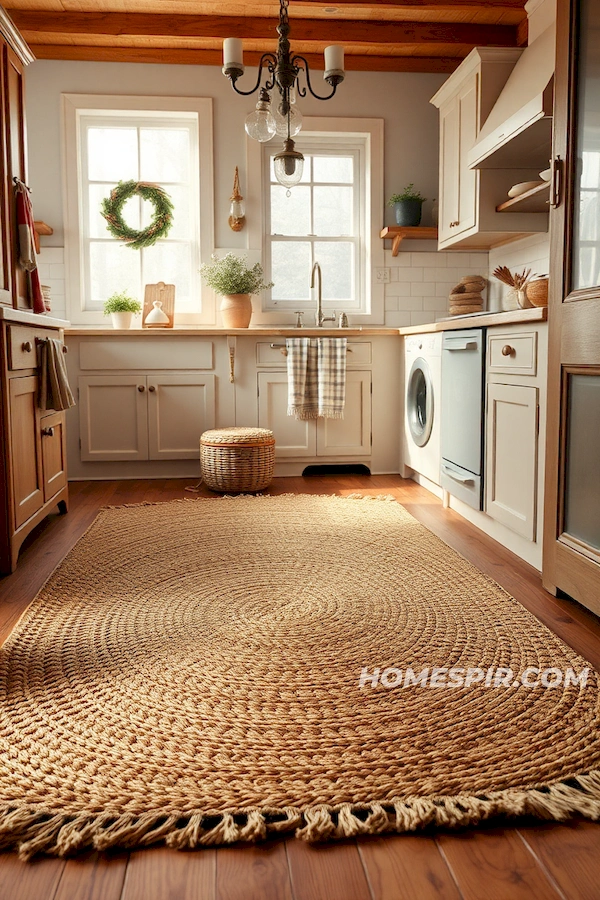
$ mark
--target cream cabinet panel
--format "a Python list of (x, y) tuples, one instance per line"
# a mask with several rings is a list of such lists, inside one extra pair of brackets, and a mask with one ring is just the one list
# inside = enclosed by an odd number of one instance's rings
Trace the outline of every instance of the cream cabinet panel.
[(458, 96), (459, 120), (458, 177), (458, 197), (459, 201), (458, 224), (453, 231), (458, 234), (474, 227), (477, 223), (477, 208), (478, 172), (469, 168), (467, 160), (467, 151), (473, 144), (477, 135), (478, 123), (479, 90), (480, 85), (478, 72), (463, 88)]
[(371, 451), (371, 372), (346, 371), (346, 395), (343, 419), (333, 419), (325, 418), (317, 420), (317, 456), (345, 457), (350, 456), (368, 456)]
[(459, 168), (459, 107), (458, 98), (454, 97), (440, 112), (440, 154), (439, 193), (440, 197), (439, 230), (439, 239), (440, 243), (453, 238), (459, 216), (459, 187), (457, 175)]
[(102, 371), (127, 370), (145, 371), (159, 369), (167, 370), (202, 369), (213, 369), (213, 341), (202, 341), (192, 338), (181, 338), (176, 341), (169, 341), (167, 336), (159, 338), (149, 338), (145, 332), (131, 339), (90, 340), (81, 342), (79, 349), (80, 363), (80, 370), (98, 370)]
[(149, 459), (199, 459), (199, 442), (201, 434), (206, 430), (215, 427), (215, 375), (202, 375), (183, 374), (179, 375), (147, 375)]
[(79, 408), (81, 455), (82, 461), (109, 460), (143, 460), (148, 458), (148, 407), (146, 393), (146, 377), (138, 375), (99, 375), (79, 377)]
[(315, 420), (302, 421), (287, 415), (288, 401), (288, 381), (287, 372), (258, 372), (258, 421), (259, 427), (267, 428), (273, 431), (276, 442), (276, 457), (314, 457), (316, 453), (316, 433)]
[(489, 383), (487, 401), (486, 511), (489, 516), (531, 541), (535, 540), (536, 532), (537, 467), (538, 447), (538, 389), (534, 387)]

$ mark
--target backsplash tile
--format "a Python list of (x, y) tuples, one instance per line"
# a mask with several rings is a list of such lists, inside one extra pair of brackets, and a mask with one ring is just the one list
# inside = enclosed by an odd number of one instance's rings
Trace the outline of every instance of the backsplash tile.
[(48, 248), (42, 247), (37, 258), (41, 284), (49, 285), (51, 297), (51, 314), (58, 318), (66, 318), (65, 274), (64, 253), (64, 248)]

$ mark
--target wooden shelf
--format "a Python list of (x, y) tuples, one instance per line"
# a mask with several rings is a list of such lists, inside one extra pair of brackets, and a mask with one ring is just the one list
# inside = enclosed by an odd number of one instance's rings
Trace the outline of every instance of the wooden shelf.
[(48, 236), (54, 234), (52, 227), (48, 225), (42, 221), (34, 221), (35, 247), (36, 253), (40, 254), (40, 243), (39, 239), (40, 235)]
[(514, 212), (537, 213), (548, 212), (549, 208), (550, 182), (545, 182), (514, 198), (508, 200), (496, 207), (496, 212)]
[(438, 231), (437, 227), (410, 226), (388, 226), (381, 229), (380, 236), (383, 239), (392, 239), (392, 256), (397, 256), (401, 244), (404, 239), (431, 240), (437, 240), (438, 236)]

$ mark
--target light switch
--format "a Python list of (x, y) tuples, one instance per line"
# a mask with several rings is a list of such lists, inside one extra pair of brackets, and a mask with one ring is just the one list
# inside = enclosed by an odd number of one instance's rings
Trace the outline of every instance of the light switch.
[(376, 278), (376, 282), (382, 284), (390, 282), (390, 268), (379, 268), (375, 270)]

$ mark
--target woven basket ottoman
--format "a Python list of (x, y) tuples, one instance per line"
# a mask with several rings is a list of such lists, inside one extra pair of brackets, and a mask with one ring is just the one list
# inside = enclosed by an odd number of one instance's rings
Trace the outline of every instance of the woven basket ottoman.
[(239, 427), (227, 427), (204, 432), (200, 439), (201, 476), (205, 485), (214, 491), (235, 492), (249, 492), (260, 491), (269, 485), (273, 478), (275, 458), (275, 441), (272, 431), (261, 428)]

